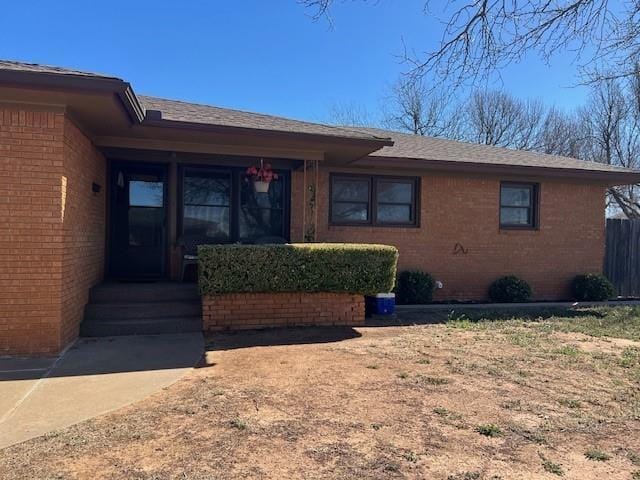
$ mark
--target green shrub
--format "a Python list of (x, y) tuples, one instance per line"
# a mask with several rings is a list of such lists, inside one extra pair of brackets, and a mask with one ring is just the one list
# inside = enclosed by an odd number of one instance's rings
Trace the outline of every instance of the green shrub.
[(609, 280), (605, 277), (601, 275), (591, 274), (585, 274), (581, 275), (577, 275), (572, 281), (571, 288), (573, 295), (578, 301), (602, 301), (607, 300), (615, 295), (615, 289)]
[(398, 253), (395, 247), (380, 245), (354, 244), (289, 244), (285, 245), (203, 245), (198, 248), (199, 282), (200, 291), (203, 295), (250, 292), (330, 292), (368, 295), (392, 291), (394, 283)]
[(489, 295), (492, 301), (499, 303), (519, 303), (528, 301), (532, 293), (529, 284), (523, 280), (513, 276), (505, 276), (493, 282), (489, 289)]
[(484, 424), (476, 426), (475, 431), (482, 435), (490, 437), (499, 437), (503, 435), (503, 433), (500, 427), (494, 424)]
[(396, 289), (396, 299), (398, 304), (426, 304), (432, 301), (435, 282), (432, 276), (427, 273), (419, 271), (404, 271), (399, 274)]

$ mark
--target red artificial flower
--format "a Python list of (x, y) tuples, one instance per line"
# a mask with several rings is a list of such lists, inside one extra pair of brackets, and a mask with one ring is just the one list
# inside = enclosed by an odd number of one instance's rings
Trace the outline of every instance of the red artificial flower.
[(254, 166), (248, 167), (246, 171), (246, 176), (251, 176), (253, 181), (263, 181), (268, 183), (272, 181), (278, 179), (278, 175), (271, 169), (271, 164), (267, 163), (268, 164), (261, 165), (258, 169)]

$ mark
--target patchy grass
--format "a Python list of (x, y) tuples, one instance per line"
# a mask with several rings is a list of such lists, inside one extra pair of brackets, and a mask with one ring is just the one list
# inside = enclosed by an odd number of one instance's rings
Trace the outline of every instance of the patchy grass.
[(486, 311), (469, 309), (465, 312), (463, 306), (460, 311), (448, 313), (447, 322), (456, 328), (469, 329), (478, 328), (480, 323), (482, 328), (504, 328), (505, 321), (515, 325), (526, 323), (530, 323), (532, 327), (550, 331), (580, 333), (595, 337), (612, 337), (640, 341), (640, 306), (620, 306), (612, 307), (579, 308), (575, 309), (553, 308), (526, 309), (522, 311), (507, 309), (502, 309), (495, 311)]
[(434, 478), (460, 480), (566, 477), (586, 479), (636, 479), (640, 470), (640, 309), (623, 307), (592, 309), (482, 312), (478, 311), (440, 312), (411, 326), (328, 329), (298, 329), (220, 334), (210, 337), (203, 365), (174, 385), (141, 402), (112, 413), (0, 451), (0, 471), (7, 480), (27, 478), (96, 479), (220, 478), (225, 480), (276, 478), (326, 480), (353, 478), (375, 480)]
[(541, 459), (543, 468), (545, 471), (559, 476), (564, 476), (564, 471), (560, 464), (554, 462), (545, 457), (544, 455), (540, 454)]
[(585, 452), (585, 457), (590, 460), (603, 462), (607, 461), (611, 459), (611, 456), (605, 452), (601, 450), (597, 449), (593, 448), (595, 449), (590, 449)]
[(559, 399), (559, 403), (564, 406), (571, 409), (577, 409), (581, 407), (581, 402), (575, 399)]
[(229, 422), (230, 426), (239, 430), (247, 430), (248, 428), (248, 423), (243, 420), (239, 418), (234, 418)]
[(483, 425), (478, 425), (475, 429), (476, 432), (482, 435), (489, 437), (499, 437), (503, 435), (502, 430), (497, 425), (493, 424), (481, 424)]

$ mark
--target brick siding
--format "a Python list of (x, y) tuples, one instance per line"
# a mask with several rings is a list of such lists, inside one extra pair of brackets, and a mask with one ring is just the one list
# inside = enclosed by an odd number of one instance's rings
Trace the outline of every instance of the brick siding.
[(210, 331), (229, 329), (233, 330), (275, 327), (298, 326), (329, 326), (336, 325), (355, 326), (364, 324), (365, 310), (363, 297), (359, 295), (328, 293), (253, 293), (251, 294), (229, 294), (206, 296), (202, 297), (203, 323), (203, 330)]
[[(86, 136), (70, 121), (66, 118), (64, 136), (64, 155), (63, 174), (66, 179), (63, 195), (63, 232), (62, 287), (61, 345), (65, 345), (78, 336), (80, 323), (83, 319), (84, 307), (88, 300), (88, 293), (90, 288), (101, 281), (104, 275), (106, 174), (106, 162), (102, 154), (97, 151)], [(93, 192), (92, 187), (93, 182), (101, 187), (101, 192)]]
[[(435, 172), (421, 175), (420, 226), (416, 228), (329, 226), (328, 192), (329, 171), (322, 170), (318, 190), (318, 224), (317, 241), (378, 243), (394, 245), (399, 249), (399, 270), (418, 269), (429, 272), (444, 284), (444, 289), (436, 291), (435, 300), (486, 300), (489, 283), (501, 276), (513, 273), (530, 283), (536, 300), (569, 298), (569, 282), (576, 274), (586, 272), (601, 273), (603, 264), (605, 224), (604, 214), (605, 186), (597, 183), (587, 183), (562, 179), (532, 178)], [(499, 196), (500, 180), (532, 181), (540, 183), (539, 230), (503, 230), (499, 228)], [(302, 230), (300, 208), (292, 208), (292, 241), (300, 241)], [(302, 203), (302, 174), (296, 171), (293, 178), (293, 206)], [(458, 242), (467, 253), (453, 250)], [(359, 171), (352, 169), (352, 173), (374, 173)]]
[[(76, 337), (90, 287), (103, 278), (106, 183), (105, 159), (60, 108), (20, 107), (0, 104), (0, 354), (46, 354), (58, 352)], [(328, 220), (328, 169), (322, 169), (317, 193), (318, 241), (394, 244), (400, 251), (399, 268), (427, 270), (445, 285), (435, 294), (438, 300), (484, 300), (489, 284), (500, 275), (514, 274), (531, 283), (535, 299), (567, 299), (569, 282), (576, 273), (601, 272), (604, 253), (604, 184), (554, 178), (525, 178), (504, 176), (437, 172), (421, 173), (420, 228), (362, 227), (330, 226)], [(209, 297), (203, 300), (205, 328), (212, 329), (311, 324), (319, 325), (360, 324), (365, 320), (362, 298), (329, 294), (259, 294), (253, 295)], [(540, 183), (540, 228), (528, 231), (503, 230), (498, 227), (500, 180), (533, 181)], [(291, 240), (302, 241), (302, 172), (293, 172)], [(103, 188), (97, 193), (90, 188), (94, 182)], [(352, 173), (373, 173), (354, 169)], [(459, 243), (465, 252), (454, 248)]]
[[(90, 177), (104, 186), (103, 159), (65, 116), (63, 111), (0, 106), (0, 354), (48, 354), (60, 351), (76, 334), (87, 287), (102, 276), (101, 272), (94, 265), (87, 274), (85, 265), (102, 264), (104, 240), (96, 235), (98, 222), (104, 225), (104, 189), (99, 199), (87, 195), (92, 183), (84, 184)], [(79, 253), (74, 245), (83, 238)]]

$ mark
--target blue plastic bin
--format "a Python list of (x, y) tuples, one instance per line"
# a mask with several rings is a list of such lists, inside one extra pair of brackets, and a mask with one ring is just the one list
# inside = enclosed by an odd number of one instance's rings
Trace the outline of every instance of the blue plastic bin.
[(380, 293), (373, 296), (367, 296), (365, 299), (365, 307), (368, 315), (390, 315), (395, 313), (395, 293)]

